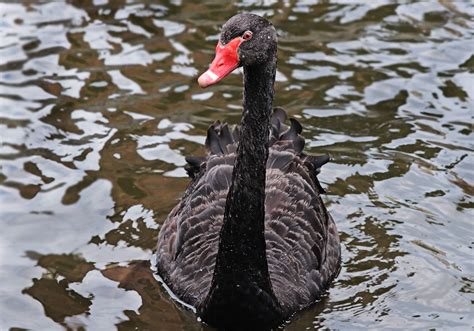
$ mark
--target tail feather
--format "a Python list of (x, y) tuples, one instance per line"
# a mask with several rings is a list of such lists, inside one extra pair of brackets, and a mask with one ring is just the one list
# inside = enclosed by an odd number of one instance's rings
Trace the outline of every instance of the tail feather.
[(206, 148), (210, 154), (214, 154), (219, 155), (231, 153), (234, 149), (228, 150), (229, 146), (234, 144), (238, 139), (238, 132), (237, 128), (231, 133), (228, 127), (228, 124), (226, 123), (221, 124), (220, 121), (216, 121), (208, 128), (205, 144)]
[(195, 178), (196, 176), (200, 171), (201, 166), (205, 161), (206, 163), (206, 157), (186, 156), (185, 159), (187, 163), (188, 164), (184, 167), (187, 173), (190, 178)]
[[(303, 152), (305, 141), (301, 135), (303, 128), (299, 122), (294, 118), (290, 118), (290, 126), (283, 124), (288, 118), (286, 111), (280, 107), (275, 107), (271, 119), (271, 128), (270, 145), (280, 150), (291, 150), (301, 157), (307, 167), (311, 170), (314, 181), (320, 192), (324, 194), (324, 190), (321, 186), (317, 178), (322, 166), (331, 160), (328, 155), (321, 155), (317, 156), (307, 155)], [(240, 131), (238, 125), (234, 130), (230, 130), (228, 124), (217, 121), (208, 128), (205, 144), (207, 150), (210, 155), (222, 155), (234, 153), (240, 137)], [(187, 164), (186, 169), (189, 176), (193, 178), (199, 173), (202, 163), (207, 162), (207, 157), (186, 157)]]
[(227, 123), (223, 124), (225, 125), (222, 125), (220, 133), (221, 140), (223, 145), (226, 147), (229, 145), (234, 143), (234, 140), (230, 131)]

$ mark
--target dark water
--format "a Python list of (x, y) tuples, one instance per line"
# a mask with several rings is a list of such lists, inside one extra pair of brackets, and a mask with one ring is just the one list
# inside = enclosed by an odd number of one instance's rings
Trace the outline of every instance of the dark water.
[(308, 153), (329, 153), (334, 161), (323, 168), (321, 179), (328, 193), (324, 198), (339, 227), (343, 250), (343, 268), (336, 282), (320, 303), (296, 316), (285, 330), (320, 329), (421, 329), (470, 330), (474, 323), (474, 241), (474, 148), (473, 131), (474, 99), (474, 5), (468, 1), (397, 2), (380, 0), (357, 4), (351, 1), (244, 1), (232, 4), (216, 1), (66, 1), (24, 1), (0, 3), (0, 329), (69, 330), (195, 330), (208, 329), (197, 321), (195, 315), (171, 299), (150, 272), (150, 263), (160, 225), (187, 185), (184, 155), (202, 153), (206, 129), (216, 118), (237, 124), (240, 120), (241, 74), (232, 75), (207, 91), (196, 86), (197, 74), (210, 63), (221, 23), (238, 11), (251, 11), (271, 17), (279, 32), (279, 68), (275, 103), (303, 122)]

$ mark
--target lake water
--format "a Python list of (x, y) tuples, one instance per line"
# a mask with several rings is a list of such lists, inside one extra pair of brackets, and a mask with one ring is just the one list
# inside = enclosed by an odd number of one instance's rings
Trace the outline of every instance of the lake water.
[(303, 124), (307, 153), (330, 154), (333, 161), (324, 167), (320, 177), (327, 194), (324, 198), (337, 223), (342, 241), (343, 270), (327, 294), (313, 307), (296, 315), (283, 330), (324, 329), (357, 330), (376, 329), (419, 329), (470, 330), (474, 323), (474, 197), (474, 3), (467, 1), (368, 1), (364, 3), (349, 1), (282, 0), (242, 1), (231, 4), (218, 1), (69, 1), (0, 2), (0, 330), (208, 330), (193, 313), (172, 299), (152, 274), (150, 264), (160, 226), (188, 184), (184, 168), (186, 155), (202, 155), (206, 129), (217, 118), (236, 125), (241, 119), (242, 73), (233, 74), (216, 86), (203, 91), (196, 84), (197, 74), (205, 70), (212, 59), (221, 24), (238, 11), (251, 11), (271, 18), (279, 33), (279, 60), (275, 105), (282, 106)]

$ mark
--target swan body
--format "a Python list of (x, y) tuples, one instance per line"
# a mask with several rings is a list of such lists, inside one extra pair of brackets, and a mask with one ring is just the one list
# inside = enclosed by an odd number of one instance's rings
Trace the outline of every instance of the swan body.
[(182, 300), (196, 307), (200, 316), (211, 325), (226, 329), (264, 329), (276, 326), (295, 312), (313, 304), (327, 288), (340, 269), (340, 244), (336, 227), (320, 196), (324, 192), (317, 178), (320, 169), (328, 160), (328, 156), (308, 156), (303, 152), (304, 140), (300, 135), (302, 128), (298, 121), (291, 119), (288, 127), (286, 112), (280, 108), (272, 109), (273, 85), (276, 67), (276, 33), (271, 23), (261, 17), (250, 14), (239, 14), (230, 19), (224, 26), (218, 48), (230, 48), (229, 55), (217, 56), (210, 68), (214, 72), (203, 74), (199, 81), (201, 86), (213, 85), (237, 66), (232, 52), (235, 48), (238, 64), (244, 67), (244, 107), (241, 125), (231, 131), (227, 124), (216, 122), (208, 130), (206, 142), (207, 157), (187, 157), (187, 169), (191, 182), (177, 206), (172, 210), (160, 231), (157, 249), (157, 271), (174, 293)]

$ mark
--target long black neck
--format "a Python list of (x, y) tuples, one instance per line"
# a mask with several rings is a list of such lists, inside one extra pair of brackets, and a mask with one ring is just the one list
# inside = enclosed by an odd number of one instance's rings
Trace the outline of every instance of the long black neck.
[(268, 272), (264, 234), (266, 164), (267, 160), (273, 95), (274, 70), (268, 65), (263, 67), (244, 67), (244, 89), (243, 114), (241, 122), (239, 144), (232, 179), (232, 183), (227, 197), (223, 228), (221, 229), (219, 250), (217, 258), (215, 277), (235, 278), (242, 277), (256, 282), (261, 288), (268, 288)]
[[(227, 198), (224, 216), (224, 221), (221, 231), (214, 275), (204, 311), (207, 320), (213, 319), (211, 315), (222, 320), (226, 314), (242, 314), (247, 309), (260, 309), (265, 306), (263, 314), (267, 314), (266, 318), (274, 320), (280, 309), (273, 292), (268, 271), (264, 233), (266, 163), (268, 156), (270, 124), (276, 67), (276, 56), (275, 59), (263, 65), (244, 67), (244, 90), (243, 111), (237, 155), (233, 171), (232, 182)], [(249, 308), (239, 307), (246, 304)], [(259, 307), (252, 307), (253, 302)]]

